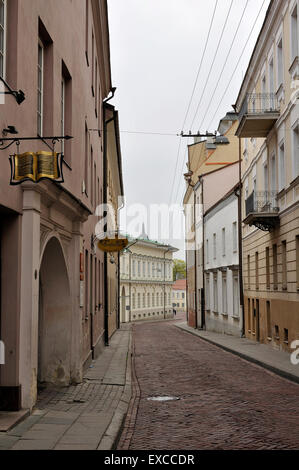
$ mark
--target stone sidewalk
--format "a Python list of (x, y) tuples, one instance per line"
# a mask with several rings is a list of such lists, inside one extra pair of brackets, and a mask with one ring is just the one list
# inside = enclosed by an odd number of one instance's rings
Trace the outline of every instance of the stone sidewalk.
[(174, 323), (175, 326), (181, 329), (199, 337), (204, 340), (222, 348), (247, 360), (263, 367), (283, 377), (293, 381), (299, 384), (299, 364), (297, 365), (292, 364), (290, 358), (290, 354), (283, 351), (276, 350), (270, 346), (253, 341), (246, 338), (242, 338), (224, 334), (220, 334), (208, 331), (195, 329), (191, 327), (184, 321)]
[(127, 411), (131, 395), (131, 325), (122, 325), (120, 329), (116, 331), (111, 340), (110, 346), (105, 349), (98, 359), (94, 361), (86, 372), (82, 383), (61, 388), (48, 388), (41, 392), (37, 403), (31, 415), (11, 430), (5, 433), (0, 433), (0, 450), (104, 450), (113, 449), (118, 439)]

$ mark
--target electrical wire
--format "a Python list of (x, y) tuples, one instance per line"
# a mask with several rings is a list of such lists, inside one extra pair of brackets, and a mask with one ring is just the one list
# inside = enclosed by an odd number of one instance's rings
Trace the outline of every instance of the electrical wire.
[(220, 107), (228, 89), (241, 60), (248, 43), (250, 39), (256, 24), (266, 1), (267, 0), (264, 0), (262, 5), (258, 13), (250, 32), (248, 36), (245, 44), (242, 50), (241, 54), (237, 63), (230, 78), (229, 82), (221, 98), (217, 108), (210, 122), (208, 127), (210, 127)]
[(197, 115), (200, 106), (210, 77), (216, 58), (218, 54), (220, 44), (222, 40), (224, 33), (230, 14), (234, 1), (235, 0), (231, 0), (230, 6), (223, 26), (221, 34), (219, 38), (215, 53), (214, 54), (213, 60), (211, 65), (209, 71), (203, 90), (194, 115), (190, 128), (191, 129), (193, 125)]
[[(214, 21), (215, 15), (219, 0), (216, 0), (212, 16), (209, 27), (208, 34), (206, 39), (205, 44), (200, 63), (198, 69), (192, 92), (190, 97), (186, 112), (184, 118), (183, 123), (181, 127), (181, 131), (184, 128), (190, 108), (197, 84), (199, 76), (202, 66), (210, 36), (210, 35)], [(182, 138), (180, 137), (177, 154), (176, 157), (176, 162), (171, 191), (169, 201), (169, 205), (171, 201), (174, 188), (180, 153)]]
[(249, 2), (249, 0), (247, 0), (240, 19), (232, 41), (227, 55), (224, 61), (224, 63), (222, 69), (218, 78), (217, 79), (216, 85), (211, 95), (211, 99), (205, 111), (204, 116), (201, 121), (199, 128), (200, 129), (201, 129), (208, 112), (208, 111), (215, 96), (215, 93), (219, 85), (225, 68), (227, 64), (228, 59), (232, 50), (237, 35), (239, 30), (246, 10)]

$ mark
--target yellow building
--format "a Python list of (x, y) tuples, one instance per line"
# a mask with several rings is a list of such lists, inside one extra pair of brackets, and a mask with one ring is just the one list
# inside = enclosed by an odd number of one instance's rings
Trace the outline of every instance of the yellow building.
[(126, 322), (169, 318), (173, 316), (171, 292), (173, 281), (173, 264), (172, 259), (173, 253), (179, 250), (169, 245), (163, 244), (156, 241), (149, 240), (145, 234), (138, 238), (134, 239), (130, 238), (128, 248), (121, 253), (120, 260), (120, 290), (121, 322)]
[(270, 4), (238, 96), (236, 104), (240, 122), (236, 134), (242, 141), (242, 172), (243, 266), (245, 315), (246, 336), (281, 349), (290, 350), (292, 341), (299, 338), (299, 118), (298, 91), (299, 68), (298, 49), (298, 0), (273, 1)]

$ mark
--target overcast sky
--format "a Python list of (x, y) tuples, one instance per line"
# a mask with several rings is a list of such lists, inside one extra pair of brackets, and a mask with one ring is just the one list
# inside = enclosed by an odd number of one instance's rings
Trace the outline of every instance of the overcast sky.
[[(181, 204), (185, 186), (183, 175), (185, 170), (187, 140), (174, 135), (181, 132), (185, 120), (184, 131), (188, 132), (193, 121), (192, 131), (211, 131), (217, 130), (219, 121), (234, 104), (270, 0), (219, 0), (215, 11), (216, 0), (108, 0), (112, 76), (113, 86), (117, 87), (115, 98), (111, 102), (119, 110), (125, 198), (127, 208), (137, 202), (145, 205), (177, 203)], [(180, 249), (177, 257), (183, 257), (184, 240), (169, 240)], [(200, 65), (201, 69), (186, 121), (185, 117)], [(204, 58), (203, 54), (214, 11), (214, 20)], [(240, 57), (256, 19), (256, 24), (241, 59)], [(236, 36), (235, 36), (242, 14), (243, 18)], [(235, 38), (230, 54), (227, 58), (234, 36)], [(151, 238), (151, 226), (146, 226)], [(149, 133), (161, 133), (167, 135), (154, 135)], [(233, 72), (240, 59), (239, 64), (233, 76)]]

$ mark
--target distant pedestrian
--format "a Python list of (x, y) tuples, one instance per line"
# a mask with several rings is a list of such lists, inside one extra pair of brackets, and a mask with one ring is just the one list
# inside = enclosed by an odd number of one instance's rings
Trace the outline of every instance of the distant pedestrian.
[(177, 310), (173, 309), (173, 314), (176, 315), (176, 311)]

